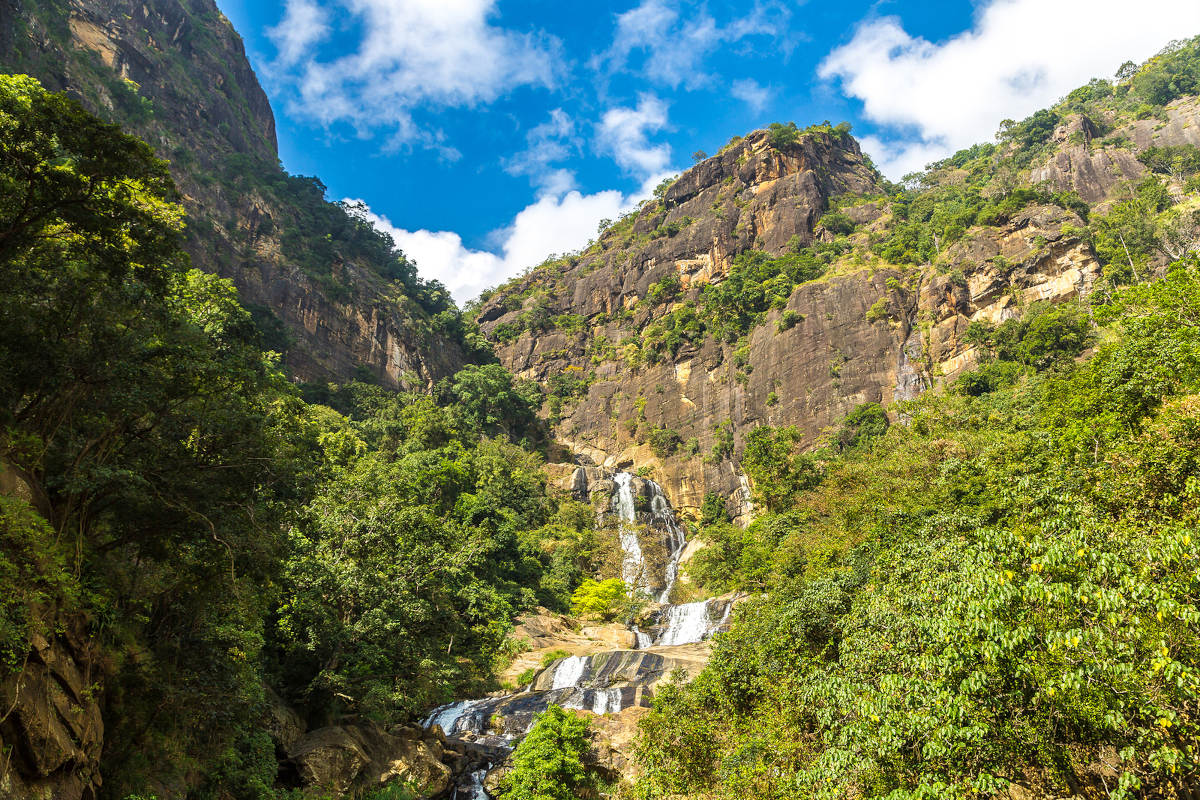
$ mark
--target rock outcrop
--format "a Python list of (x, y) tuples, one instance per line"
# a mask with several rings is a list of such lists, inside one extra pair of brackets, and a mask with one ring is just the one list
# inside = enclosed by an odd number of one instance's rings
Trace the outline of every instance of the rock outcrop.
[(395, 781), (417, 793), (421, 797), (433, 797), (446, 793), (452, 785), (452, 769), (444, 762), (462, 754), (455, 753), (448, 759), (443, 739), (432, 733), (413, 728), (402, 727), (385, 731), (370, 722), (358, 722), (322, 728), (303, 735), (287, 751), (290, 761), (295, 765), (302, 783), (307, 789), (339, 796), (348, 796)]
[[(707, 338), (653, 364), (628, 365), (616, 346), (670, 313), (676, 305), (644, 302), (653, 284), (678, 277), (681, 303), (697, 302), (701, 285), (723, 281), (736, 255), (752, 247), (777, 256), (793, 245), (831, 237), (818, 223), (830, 201), (846, 194), (860, 197), (842, 210), (868, 237), (883, 229), (890, 213), (875, 178), (852, 139), (824, 133), (805, 135), (795, 147), (772, 148), (767, 132), (756, 132), (727, 151), (688, 170), (628, 228), (609, 233), (573, 263), (534, 273), (490, 298), (478, 315), (485, 330), (497, 338), (501, 360), (515, 372), (548, 384), (562, 374), (589, 376), (586, 395), (563, 406), (554, 433), (574, 464), (549, 467), (556, 484), (585, 498), (606, 469), (647, 468), (677, 509), (696, 513), (708, 492), (720, 493), (733, 514), (746, 520), (752, 512), (750, 485), (739, 469), (743, 434), (756, 425), (797, 426), (807, 447), (815, 447), (840, 419), (862, 403), (911, 399), (929, 387), (976, 364), (978, 356), (960, 337), (972, 319), (1000, 322), (1038, 300), (1056, 302), (1088, 294), (1100, 268), (1077, 216), (1056, 206), (1031, 206), (999, 226), (975, 228), (926, 267), (899, 268), (877, 259), (836, 261), (827, 277), (796, 286), (784, 308), (772, 311), (737, 344)], [(581, 328), (523, 331), (510, 341), (499, 335), (540, 302), (550, 316), (574, 312), (584, 318)], [(646, 432), (667, 429), (678, 436), (674, 447), (656, 453)], [(657, 230), (689, 220), (674, 236), (647, 238)]]
[(1200, 98), (1190, 97), (1173, 102), (1166, 107), (1166, 121), (1154, 117), (1128, 122), (1103, 137), (1099, 137), (1096, 124), (1086, 117), (1075, 115), (1064, 122), (1055, 132), (1056, 146), (1048, 160), (1031, 170), (1030, 183), (1046, 182), (1058, 191), (1075, 191), (1087, 202), (1094, 204), (1109, 200), (1121, 184), (1141, 179), (1146, 173), (1146, 168), (1137, 158), (1137, 152), (1152, 146), (1200, 145)]
[(102, 674), (82, 617), (63, 620), (52, 640), (35, 633), (23, 668), (0, 681), (0, 795), (9, 800), (94, 800), (102, 783), (100, 765), (104, 728), (100, 706)]
[(298, 235), (320, 241), (330, 230), (308, 230), (323, 223), (311, 212), (318, 189), (286, 180), (278, 161), (274, 119), (267, 99), (245, 55), (242, 41), (212, 0), (73, 0), (57, 3), (12, 0), (0, 5), (0, 71), (30, 73), (51, 90), (66, 91), (94, 112), (148, 141), (169, 164), (190, 219), (186, 244), (195, 266), (233, 280), (266, 336), (266, 345), (281, 352), (292, 376), (308, 381), (349, 380), (366, 370), (386, 386), (422, 386), (457, 370), (466, 361), (461, 346), (432, 329), (427, 313), (384, 277), (385, 263), (349, 243), (317, 256), (293, 242)]

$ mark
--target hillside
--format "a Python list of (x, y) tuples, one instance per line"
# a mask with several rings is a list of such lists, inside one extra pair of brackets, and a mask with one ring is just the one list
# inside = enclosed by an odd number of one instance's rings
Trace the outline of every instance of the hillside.
[(315, 183), (278, 170), (269, 111), (232, 30), (208, 0), (21, 2), (0, 16), (5, 56), (41, 78), (0, 74), (0, 726), (0, 794), (19, 800), (661, 800), (1194, 798), (1200, 786), (1200, 102), (1200, 39), (1175, 43), (1146, 63), (1100, 81), (895, 185), (881, 178), (846, 126), (777, 124), (741, 137), (660, 188), (581, 252), (540, 265), (480, 299), (468, 320), (364, 222), (323, 201)]
[[(751, 510), (741, 461), (746, 433), (760, 425), (796, 426), (809, 449), (833, 435), (840, 420), (860, 406), (905, 400), (977, 366), (982, 350), (964, 337), (971, 322), (1003, 323), (1036, 303), (1087, 298), (1111, 254), (1098, 254), (1089, 216), (1104, 213), (1150, 171), (1139, 155), (1200, 144), (1200, 108), (1192, 96), (1169, 96), (1153, 107), (1132, 95), (1091, 97), (1092, 86), (1002, 133), (999, 146), (984, 145), (936, 165), (905, 186), (884, 186), (851, 137), (826, 125), (799, 131), (782, 126), (736, 138), (719, 154), (684, 172), (637, 211), (603, 231), (595, 244), (578, 254), (541, 265), (483, 298), (476, 316), (507, 368), (543, 384), (550, 398), (544, 411), (559, 441), (586, 464), (650, 466), (679, 506), (697, 513), (708, 493), (717, 494), (738, 517)], [(1175, 173), (1172, 192), (1183, 192), (1186, 175)], [(1144, 254), (1162, 265), (1165, 253)]]
[(421, 282), (412, 266), (367, 224), (324, 200), (324, 188), (317, 179), (286, 174), (278, 163), (274, 120), (268, 100), (246, 58), (241, 40), (212, 0), (87, 0), (20, 0), (0, 8), (0, 71), (29, 73), (53, 90), (65, 90), (101, 117), (120, 124), (152, 145), (170, 167), (189, 219), (186, 248), (199, 268), (233, 279), (270, 348), (282, 353), (290, 374), (312, 383), (369, 376), (391, 387), (427, 385), (454, 372), (474, 356), (451, 301), (442, 287)]

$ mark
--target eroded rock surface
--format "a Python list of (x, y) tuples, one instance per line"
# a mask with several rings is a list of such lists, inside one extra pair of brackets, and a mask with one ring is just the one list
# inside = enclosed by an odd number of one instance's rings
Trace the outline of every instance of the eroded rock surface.
[(1110, 199), (1121, 184), (1141, 179), (1146, 173), (1146, 168), (1137, 158), (1137, 152), (1152, 146), (1200, 145), (1200, 98), (1188, 97), (1169, 104), (1166, 109), (1167, 121), (1152, 117), (1127, 123), (1103, 137), (1099, 136), (1096, 123), (1078, 114), (1067, 120), (1054, 132), (1058, 145), (1046, 163), (1036, 167), (1031, 171), (1030, 182), (1048, 182), (1055, 190), (1076, 191), (1088, 203), (1099, 203)]
[(374, 788), (393, 780), (409, 785), (425, 797), (434, 797), (451, 789), (452, 769), (446, 764), (447, 752), (437, 734), (414, 728), (402, 727), (386, 731), (366, 721), (322, 728), (303, 735), (288, 750), (288, 756), (297, 769), (301, 780), (306, 788), (339, 796)]
[(82, 617), (73, 617), (59, 626), (60, 632), (51, 639), (35, 634), (23, 669), (0, 680), (0, 795), (9, 800), (93, 800), (102, 782), (100, 766), (104, 729), (100, 706), (101, 686), (96, 653)]

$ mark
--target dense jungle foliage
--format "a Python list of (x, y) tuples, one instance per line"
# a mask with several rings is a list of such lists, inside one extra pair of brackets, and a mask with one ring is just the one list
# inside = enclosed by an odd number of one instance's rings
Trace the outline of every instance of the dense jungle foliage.
[[(1085, 786), (1119, 796), (1166, 796), (1197, 773), (1200, 625), (1200, 260), (1193, 255), (1174, 264), (1162, 279), (1116, 290), (1086, 308), (1041, 309), (1025, 322), (980, 334), (994, 352), (983, 373), (1008, 364), (1004, 385), (982, 388), (977, 374), (967, 374), (945, 395), (929, 395), (898, 408), (908, 425), (869, 424), (813, 453), (799, 454), (789, 432), (760, 429), (745, 463), (769, 512), (744, 531), (720, 522), (707, 528), (694, 576), (714, 591), (741, 589), (769, 594), (744, 607), (700, 678), (662, 693), (643, 728), (639, 754), (647, 775), (637, 788), (644, 797), (963, 796), (1000, 791), (1009, 781), (1070, 794)], [(1085, 361), (1075, 359), (1094, 340), (1086, 315), (1095, 318), (1101, 343)]]
[[(948, 270), (942, 253), (975, 227), (1001, 224), (1034, 203), (1069, 210), (1071, 230), (1094, 247), (1105, 274), (1085, 302), (1031, 305), (999, 325), (975, 321), (964, 333), (984, 362), (939, 391), (890, 409), (863, 403), (820, 442), (805, 441), (796, 428), (759, 426), (735, 444), (732, 421), (719, 425), (709, 462), (739, 458), (761, 513), (746, 529), (731, 524), (723, 497), (706, 496), (693, 532), (705, 545), (685, 568), (697, 595), (752, 592), (697, 679), (661, 685), (637, 735), (638, 783), (605, 788), (589, 768), (589, 724), (553, 706), (516, 750), (499, 792), (513, 799), (631, 795), (639, 798), (966, 797), (1004, 795), (1013, 783), (1041, 793), (1166, 798), (1194, 791), (1200, 768), (1200, 258), (1191, 252), (1200, 151), (1187, 145), (1141, 151), (1148, 175), (1094, 212), (1075, 195), (1020, 185), (1020, 172), (1048, 154), (1067, 114), (1094, 116), (1098, 146), (1120, 122), (1164, 117), (1166, 103), (1200, 89), (1200, 39), (1073, 92), (1055, 107), (1003, 126), (997, 141), (960, 152), (874, 198), (840, 199), (821, 220), (825, 240), (777, 255), (741, 252), (728, 278), (654, 318), (633, 340), (593, 350), (637, 367), (713, 337), (729, 345), (740, 369), (745, 335), (783, 307), (797, 285), (869, 263)], [(298, 387), (283, 376), (269, 336), (228, 282), (191, 267), (180, 245), (188, 229), (165, 165), (142, 143), (23, 76), (0, 78), (0, 585), (0, 680), (27, 667), (31, 639), (77, 628), (98, 644), (96, 682), (106, 720), (103, 799), (142, 796), (158, 785), (191, 785), (195, 798), (275, 800), (278, 762), (266, 719), (280, 700), (303, 710), (311, 727), (354, 716), (389, 724), (411, 721), (436, 704), (497, 689), (495, 676), (514, 654), (513, 620), (539, 605), (595, 622), (629, 618), (629, 596), (612, 571), (591, 506), (552, 494), (541, 466), (547, 432), (538, 416), (586, 393), (590, 375), (565, 371), (543, 389), (492, 362), (439, 285), (420, 282), (410, 262), (367, 226), (362, 209), (326, 204), (320, 183), (234, 160), (227, 181), (286, 200), (299, 216), (280, 241), (318, 278), (342, 250), (366, 253), (381, 278), (484, 361), (420, 393), (393, 393), (365, 383)], [(525, 307), (520, 330), (584, 332), (589, 322), (538, 297)], [(657, 457), (700, 456), (699, 442), (651, 425), (646, 440)], [(887, 208), (877, 228), (863, 231), (840, 204), (861, 201)], [(645, 303), (664, 308), (685, 297), (680, 282), (655, 283)], [(770, 130), (777, 147), (803, 132), (780, 124)], [(776, 330), (799, 324), (795, 312), (783, 312)], [(296, 231), (329, 231), (319, 243)]]
[(543, 437), (535, 417), (541, 391), (493, 365), (467, 367), (431, 396), (393, 393), (368, 385), (297, 388), (286, 380), (229, 282), (191, 268), (179, 245), (184, 220), (164, 165), (144, 145), (24, 76), (0, 78), (0, 476), (25, 489), (0, 498), (0, 668), (7, 674), (22, 668), (32, 635), (79, 623), (100, 644), (105, 698), (105, 795), (116, 798), (187, 775), (207, 777), (199, 796), (270, 797), (278, 764), (263, 722), (270, 687), (308, 712), (310, 724), (354, 713), (386, 723), (406, 720), (440, 701), (490, 689), (514, 615), (539, 604), (566, 611), (588, 565), (593, 533), (590, 509), (551, 497), (532, 445)]

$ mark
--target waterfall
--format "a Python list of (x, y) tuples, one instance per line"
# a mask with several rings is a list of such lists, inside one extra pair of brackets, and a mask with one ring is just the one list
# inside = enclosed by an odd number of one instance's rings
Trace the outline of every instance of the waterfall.
[(436, 708), (425, 721), (422, 727), (429, 728), (436, 724), (440, 726), (447, 736), (451, 736), (462, 731), (464, 719), (473, 727), (476, 720), (470, 719), (477, 708), (489, 702), (488, 698), (460, 701)]
[(627, 472), (619, 472), (613, 478), (616, 488), (612, 503), (613, 507), (619, 518), (619, 538), (623, 553), (622, 578), (631, 595), (644, 583), (644, 559), (635, 525), (636, 515), (632, 483), (633, 475)]
[(652, 646), (653, 644), (653, 637), (641, 631), (638, 626), (635, 624), (631, 626), (631, 631), (635, 634), (637, 642), (636, 649), (642, 650)]
[(668, 555), (663, 585), (651, 580), (645, 573), (645, 561), (638, 535), (634, 492), (632, 483), (634, 476), (628, 472), (619, 472), (612, 477), (616, 487), (611, 505), (619, 520), (618, 529), (620, 544), (623, 552), (622, 577), (631, 594), (640, 590), (650, 594), (653, 587), (661, 585), (665, 588), (656, 597), (658, 603), (667, 603), (678, 577), (679, 560), (686, 545), (686, 537), (662, 488), (655, 481), (647, 480), (646, 484), (650, 492), (650, 512), (653, 522), (665, 530)]
[(701, 601), (682, 605), (670, 606), (666, 613), (666, 629), (655, 645), (661, 646), (671, 646), (702, 641), (709, 629), (708, 601)]
[[(714, 599), (666, 607), (659, 618), (664, 621), (664, 629), (652, 646), (674, 646), (695, 643), (707, 639), (727, 624), (734, 604), (726, 601), (721, 617), (715, 621), (712, 616)], [(648, 645), (641, 645), (641, 634), (639, 638), (639, 650)]]
[(563, 659), (556, 667), (553, 676), (552, 689), (565, 689), (577, 686), (583, 676), (588, 660), (582, 656), (572, 656)]
[(654, 518), (667, 529), (669, 537), (668, 541), (669, 555), (666, 571), (666, 585), (657, 602), (667, 603), (678, 576), (679, 562), (686, 544), (685, 534), (677, 522), (670, 504), (660, 486), (656, 482), (648, 481), (652, 491), (651, 510)]
[(605, 690), (600, 690), (596, 691), (593, 701), (592, 712), (597, 715), (602, 715), (608, 713), (618, 713), (622, 710), (623, 704), (623, 694), (621, 688), (612, 688)]
[(465, 791), (460, 791), (460, 787), (456, 787), (452, 796), (452, 800), (483, 800), (487, 800), (489, 796), (483, 786), (483, 781), (489, 768), (485, 767), (484, 768), (470, 772), (470, 783), (469, 788)]

